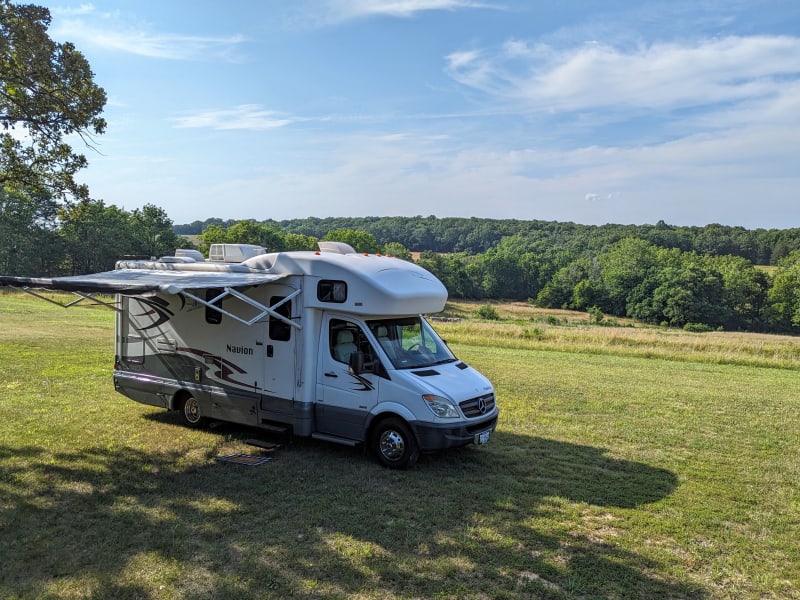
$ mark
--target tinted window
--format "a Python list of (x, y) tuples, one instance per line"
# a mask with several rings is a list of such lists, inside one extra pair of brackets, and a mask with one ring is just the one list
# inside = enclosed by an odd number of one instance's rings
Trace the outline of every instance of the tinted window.
[[(210, 306), (206, 306), (205, 313), (205, 319), (208, 324), (220, 324), (222, 320), (222, 313)], [(223, 293), (223, 290), (218, 288), (211, 288), (206, 290), (205, 295), (205, 301), (210, 302), (216, 297)], [(222, 300), (213, 303), (213, 305), (222, 308)]]
[[(271, 340), (280, 341), (288, 341), (291, 336), (291, 331), (292, 327), (287, 323), (271, 315), (269, 319), (269, 336)], [(291, 300), (279, 306), (275, 311), (278, 314), (287, 318), (291, 318)], [(275, 296), (270, 298), (270, 305), (273, 306), (285, 298)]]
[(347, 285), (345, 281), (331, 280), (321, 280), (318, 284), (317, 296), (319, 301), (323, 302), (340, 303), (344, 303), (347, 298)]

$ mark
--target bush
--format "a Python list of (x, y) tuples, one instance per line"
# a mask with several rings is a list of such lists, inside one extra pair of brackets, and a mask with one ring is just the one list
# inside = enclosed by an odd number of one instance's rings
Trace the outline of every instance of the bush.
[(687, 323), (683, 327), (684, 331), (691, 332), (709, 332), (712, 328), (708, 325), (701, 323)]
[(499, 320), (499, 316), (496, 310), (492, 305), (488, 304), (484, 304), (477, 309), (477, 314), (480, 318), (488, 320)]
[(521, 332), (521, 338), (528, 339), (541, 340), (546, 337), (545, 333), (538, 327), (534, 327), (530, 328), (523, 328)]
[(596, 306), (593, 306), (587, 310), (590, 322), (597, 324), (601, 324), (605, 317), (605, 316), (600, 308)]

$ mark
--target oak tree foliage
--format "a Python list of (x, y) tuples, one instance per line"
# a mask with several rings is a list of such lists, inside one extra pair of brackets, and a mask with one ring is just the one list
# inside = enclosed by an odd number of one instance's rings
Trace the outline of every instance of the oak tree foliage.
[(105, 132), (106, 121), (100, 116), (106, 102), (106, 92), (93, 81), (94, 75), (86, 58), (70, 43), (57, 43), (50, 38), (47, 32), (52, 16), (47, 8), (29, 4), (14, 4), (7, 0), (0, 0), (0, 186), (8, 190), (22, 190), (36, 194), (48, 194), (59, 200), (86, 199), (90, 196), (87, 187), (74, 181), (75, 174), (87, 165), (87, 157), (74, 151), (65, 139), (70, 136), (77, 136), (90, 148), (94, 142), (93, 136)]

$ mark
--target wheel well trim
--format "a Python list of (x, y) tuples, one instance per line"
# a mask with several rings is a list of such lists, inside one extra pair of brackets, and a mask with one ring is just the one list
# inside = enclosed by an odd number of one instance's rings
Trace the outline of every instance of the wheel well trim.
[(370, 424), (374, 421), (393, 416), (399, 417), (408, 422), (416, 421), (417, 418), (412, 411), (405, 406), (401, 404), (393, 402), (384, 402), (377, 405), (370, 414)]
[(417, 420), (414, 414), (406, 407), (398, 403), (391, 402), (383, 403), (376, 407), (375, 411), (371, 413), (367, 424), (365, 440), (369, 442), (376, 426), (381, 422), (390, 418), (399, 418), (408, 424), (412, 435), (416, 438), (416, 433), (414, 427), (410, 424)]
[(169, 410), (177, 410), (181, 409), (182, 404), (187, 398), (191, 397), (196, 396), (188, 390), (184, 388), (178, 388), (174, 390), (171, 396), (169, 406), (170, 406)]

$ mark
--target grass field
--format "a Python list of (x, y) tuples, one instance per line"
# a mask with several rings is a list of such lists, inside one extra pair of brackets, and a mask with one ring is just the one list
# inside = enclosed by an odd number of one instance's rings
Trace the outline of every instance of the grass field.
[(797, 338), (716, 333), (694, 334), (629, 326), (601, 327), (571, 313), (538, 313), (523, 305), (501, 306), (499, 323), (471, 319), (472, 305), (450, 304), (448, 314), (462, 320), (435, 323), (458, 355), (493, 379), (503, 413), (496, 433), (490, 444), (422, 458), (412, 471), (387, 471), (357, 450), (302, 440), (283, 446), (266, 465), (254, 467), (218, 462), (216, 456), (257, 450), (243, 442), (260, 432), (223, 424), (200, 432), (180, 427), (176, 415), (134, 403), (112, 391), (113, 312), (81, 307), (65, 310), (19, 294), (0, 295), (0, 598), (184, 599), (329, 598), (800, 598), (800, 362)]

